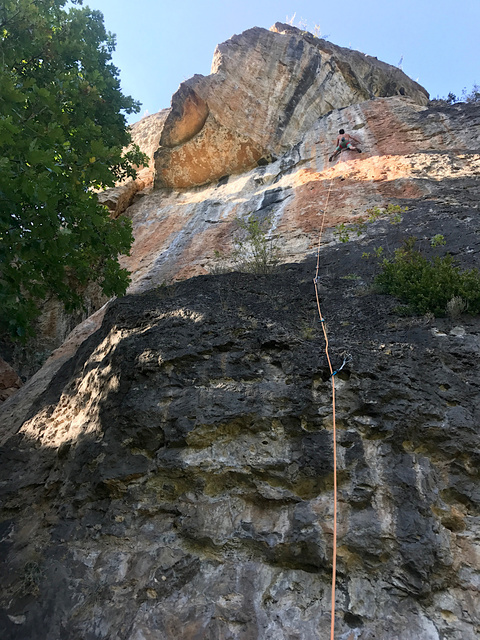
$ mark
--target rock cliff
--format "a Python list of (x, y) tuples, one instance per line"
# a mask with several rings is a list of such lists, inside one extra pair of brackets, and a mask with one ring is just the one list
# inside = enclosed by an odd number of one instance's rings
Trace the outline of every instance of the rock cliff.
[[(264, 277), (235, 274), (194, 278), (167, 288), (126, 297), (110, 306), (101, 327), (59, 371), (46, 390), (30, 406), (29, 419), (12, 427), (2, 446), (2, 609), (0, 624), (2, 638), (40, 640), (58, 638), (185, 638), (280, 639), (329, 637), (329, 589), (332, 555), (332, 445), (330, 380), (315, 310), (312, 282), (315, 261), (309, 260)], [(333, 246), (322, 251), (322, 295), (335, 367), (347, 351), (353, 358), (337, 377), (337, 416), (339, 460), (339, 506), (337, 638), (441, 639), (474, 640), (480, 631), (479, 609), (479, 389), (480, 321), (462, 319), (461, 325), (425, 319), (399, 319), (392, 310), (396, 301), (364, 291), (371, 267), (360, 255), (377, 242), (394, 242), (394, 230), (381, 224), (376, 235), (358, 246)], [(430, 201), (405, 217), (404, 224), (430, 236), (440, 225), (458, 250), (478, 232), (478, 210), (463, 208), (432, 212)]]
[[(337, 640), (473, 640), (480, 635), (480, 457), (479, 320), (465, 315), (457, 319), (399, 318), (394, 300), (371, 290), (374, 266), (361, 256), (379, 246), (394, 249), (402, 236), (415, 235), (426, 240), (441, 232), (449, 250), (464, 267), (480, 266), (479, 170), (480, 166), (480, 108), (476, 105), (428, 105), (425, 92), (392, 67), (279, 24), (272, 32), (254, 28), (218, 47), (210, 77), (197, 76), (180, 87), (169, 109), (136, 123), (133, 132), (151, 158), (156, 154), (155, 190), (151, 170), (142, 169), (143, 191), (131, 185), (104, 196), (113, 210), (126, 204), (136, 238), (132, 254), (124, 259), (132, 271), (131, 294), (104, 307), (86, 320), (35, 376), (0, 407), (0, 559), (1, 563), (0, 634), (4, 640), (168, 640), (298, 640), (329, 639), (333, 500), (331, 385), (313, 287), (319, 228), (325, 213), (326, 226), (320, 253), (319, 285), (334, 368), (349, 354), (349, 363), (336, 375), (339, 508), (336, 636)], [(251, 213), (269, 223), (269, 233), (283, 244), (282, 267), (267, 277), (235, 273), (212, 275), (215, 248), (229, 255), (237, 217), (244, 219)], [(379, 220), (352, 243), (335, 241), (331, 226), (390, 202), (410, 207), (398, 227)], [(340, 126), (361, 139), (362, 154), (344, 152), (336, 165), (327, 161)], [(219, 177), (212, 160), (227, 168)], [(197, 180), (191, 167), (205, 172)], [(260, 103), (247, 110), (256, 94)]]
[[(328, 199), (327, 228), (364, 213), (367, 208), (398, 201), (411, 206), (425, 198), (448, 202), (476, 202), (479, 196), (478, 174), (480, 169), (480, 116), (478, 106), (465, 104), (444, 107), (420, 106), (404, 96), (371, 100), (337, 110), (318, 119), (293, 147), (271, 163), (202, 187), (178, 190), (160, 189), (141, 199), (127, 210), (134, 224), (136, 238), (131, 256), (124, 261), (133, 274), (132, 293), (163, 282), (207, 273), (212, 269), (215, 250), (229, 251), (236, 226), (235, 218), (245, 219), (251, 212), (270, 221), (270, 233), (281, 238), (286, 260), (295, 261), (307, 257), (316, 245), (320, 219)], [(360, 138), (363, 153), (344, 152), (335, 167), (327, 162), (340, 127)]]
[(407, 96), (423, 106), (429, 101), (427, 92), (398, 69), (360, 53), (339, 47), (293, 27), (278, 23), (269, 31), (255, 27), (216, 47), (211, 74), (207, 77), (197, 75), (182, 84), (172, 99), (172, 107), (166, 119), (155, 156), (156, 187), (186, 188), (212, 182), (224, 176), (242, 172), (285, 152), (297, 143), (319, 117), (330, 111), (377, 97), (397, 95)]

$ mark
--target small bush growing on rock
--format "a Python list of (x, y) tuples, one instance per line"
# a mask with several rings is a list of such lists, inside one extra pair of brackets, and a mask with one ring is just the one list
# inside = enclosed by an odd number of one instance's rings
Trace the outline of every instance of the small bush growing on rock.
[(451, 319), (455, 319), (459, 318), (462, 314), (466, 312), (468, 308), (468, 302), (460, 296), (454, 296), (447, 304), (446, 310), (448, 315)]
[(261, 275), (271, 273), (276, 267), (280, 260), (281, 253), (278, 241), (275, 237), (268, 235), (267, 231), (271, 224), (271, 217), (260, 220), (252, 213), (246, 220), (237, 218), (236, 223), (238, 228), (233, 241), (234, 248), (230, 255), (217, 250), (214, 251), (214, 263), (210, 270), (211, 275), (222, 274), (234, 270)]
[(436, 104), (454, 104), (459, 102), (472, 103), (480, 103), (480, 85), (474, 84), (471, 91), (467, 93), (467, 89), (464, 88), (461, 95), (457, 97), (453, 92), (449, 92), (447, 96), (442, 98), (438, 97), (430, 102)]
[(44, 572), (36, 562), (30, 561), (25, 565), (22, 578), (22, 590), (24, 594), (30, 594), (35, 596), (39, 594), (39, 586), (44, 576)]
[[(384, 248), (380, 246), (369, 252), (363, 252), (362, 258), (375, 260), (376, 264), (380, 264), (381, 272), (375, 279), (375, 288), (381, 292), (395, 296), (402, 304), (396, 308), (396, 312), (401, 315), (430, 314), (437, 316), (448, 315), (453, 318), (467, 312), (473, 315), (480, 313), (480, 273), (478, 269), (462, 270), (454, 261), (451, 255), (429, 259), (415, 247), (418, 238), (413, 237), (405, 239), (402, 246), (394, 252), (393, 257), (385, 257)], [(354, 232), (358, 237), (366, 231), (368, 224), (385, 217), (393, 224), (399, 224), (402, 220), (402, 215), (406, 210), (397, 205), (390, 205), (383, 209), (375, 207), (366, 211), (368, 216), (359, 217), (351, 224), (342, 223), (335, 228), (334, 235), (342, 242), (348, 242)], [(443, 234), (436, 234), (430, 240), (430, 247), (440, 247), (446, 244)]]
[(280, 255), (280, 251), (276, 239), (267, 235), (267, 228), (270, 226), (271, 218), (267, 218), (262, 222), (252, 214), (247, 220), (237, 219), (237, 224), (242, 233), (234, 240), (235, 248), (232, 256), (239, 270), (256, 274), (267, 274), (272, 272), (279, 263)]
[(347, 243), (351, 238), (351, 234), (354, 233), (359, 237), (366, 231), (367, 223), (372, 223), (382, 218), (389, 219), (391, 224), (399, 224), (402, 220), (402, 214), (409, 210), (407, 206), (403, 208), (399, 205), (388, 204), (385, 208), (374, 207), (367, 210), (367, 217), (363, 216), (358, 217), (354, 222), (349, 224), (341, 223), (334, 228), (334, 235), (340, 242)]
[(225, 253), (224, 253), (216, 249), (214, 251), (213, 264), (209, 268), (210, 274), (214, 275), (218, 275), (227, 273), (233, 270), (228, 265), (228, 259)]
[(286, 23), (291, 26), (295, 26), (305, 34), (309, 34), (313, 35), (317, 39), (321, 39), (326, 40), (331, 36), (327, 35), (322, 35), (322, 30), (320, 24), (315, 24), (312, 30), (308, 25), (308, 21), (303, 18), (297, 21), (296, 26), (295, 23), (296, 11), (291, 17), (286, 16)]
[[(382, 272), (376, 277), (375, 282), (380, 291), (394, 296), (407, 306), (402, 307), (404, 313), (417, 314), (424, 314), (430, 312), (437, 316), (444, 316), (451, 311), (448, 306), (454, 298), (459, 298), (463, 301), (464, 309), (473, 315), (480, 313), (480, 273), (477, 269), (463, 270), (456, 265), (451, 255), (436, 257), (430, 260), (415, 248), (416, 238), (408, 238), (400, 249), (396, 250), (393, 259), (384, 259), (382, 263)], [(458, 312), (458, 300), (455, 305)]]
[(437, 234), (431, 238), (430, 241), (430, 245), (433, 247), (443, 246), (446, 245), (446, 241), (443, 235), (441, 234)]

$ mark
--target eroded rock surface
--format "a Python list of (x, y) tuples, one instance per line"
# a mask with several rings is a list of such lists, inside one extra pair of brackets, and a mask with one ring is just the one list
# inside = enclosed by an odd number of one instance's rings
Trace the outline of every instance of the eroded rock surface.
[[(102, 327), (79, 348), (30, 407), (29, 417), (1, 449), (2, 586), (0, 628), (4, 640), (77, 638), (254, 639), (329, 638), (330, 577), (332, 557), (332, 432), (331, 385), (312, 287), (314, 259), (261, 278), (239, 274), (203, 277), (115, 302), (107, 311)], [(346, 351), (353, 359), (336, 377), (339, 483), (337, 638), (378, 638), (474, 640), (480, 631), (478, 603), (480, 571), (479, 390), (480, 323), (465, 316), (459, 320), (399, 319), (393, 311), (396, 301), (365, 289), (372, 277), (372, 265), (360, 256), (379, 244), (395, 246), (398, 230), (381, 221), (359, 242), (322, 249), (320, 280), (323, 313), (327, 321), (333, 367), (339, 367)], [(480, 264), (479, 211), (470, 207), (441, 207), (427, 200), (405, 215), (400, 231), (431, 237), (441, 227), (453, 252), (467, 265)]]
[[(280, 239), (284, 261), (302, 260), (316, 247), (323, 211), (327, 212), (325, 223), (327, 229), (365, 213), (368, 208), (398, 202), (411, 206), (425, 198), (434, 198), (437, 202), (477, 204), (480, 196), (478, 177), (480, 170), (480, 109), (478, 105), (460, 104), (441, 108), (420, 106), (404, 96), (371, 100), (339, 110), (317, 119), (298, 144), (275, 161), (237, 176), (227, 177), (212, 185), (191, 189), (154, 191), (127, 211), (133, 222), (135, 241), (131, 255), (123, 261), (133, 274), (131, 292), (142, 291), (169, 281), (207, 273), (215, 267), (215, 251), (221, 251), (228, 257), (237, 227), (235, 218), (246, 219), (252, 213), (261, 219), (270, 220), (269, 233)], [(344, 151), (335, 166), (327, 162), (340, 127), (352, 132), (361, 142), (362, 154)]]
[[(322, 209), (328, 208), (326, 227), (348, 220), (372, 206), (381, 206), (398, 198), (419, 199), (432, 196), (449, 201), (461, 201), (469, 190), (472, 201), (478, 197), (480, 119), (476, 105), (426, 106), (427, 94), (399, 70), (363, 54), (338, 47), (280, 23), (271, 31), (252, 29), (217, 47), (210, 77), (196, 76), (182, 85), (172, 100), (172, 107), (146, 117), (132, 127), (133, 138), (150, 159), (150, 167), (140, 167), (138, 178), (99, 195), (115, 217), (123, 214), (132, 218), (135, 240), (132, 254), (122, 261), (132, 272), (132, 293), (214, 270), (216, 250), (230, 254), (237, 216), (244, 219), (252, 213), (271, 221), (269, 233), (281, 239), (285, 261), (303, 260), (314, 248)], [(0, 348), (3, 358), (29, 378), (48, 353), (60, 345), (81, 318), (63, 314), (61, 305), (48, 302), (42, 315), (35, 343), (28, 350), (40, 355), (32, 361), (10, 358), (10, 349)], [(363, 155), (343, 153), (337, 165), (327, 163), (340, 126), (361, 139)], [(152, 192), (155, 165), (154, 154), (160, 148), (167, 151), (155, 161), (176, 189), (162, 188)], [(102, 306), (97, 294), (85, 298), (90, 313)], [(203, 186), (190, 186), (213, 180), (213, 174), (221, 179)], [(398, 94), (388, 99), (376, 96)]]
[(123, 214), (126, 210), (134, 201), (137, 193), (143, 192), (146, 187), (146, 183), (142, 180), (138, 179), (130, 179), (124, 183), (117, 186), (98, 193), (98, 199), (99, 203), (107, 207), (109, 210), (112, 217), (116, 218)]
[(99, 202), (108, 207), (113, 217), (118, 217), (139, 197), (146, 195), (153, 185), (154, 175), (154, 155), (159, 146), (163, 128), (170, 109), (164, 109), (157, 113), (146, 116), (131, 126), (132, 139), (148, 157), (150, 165), (138, 167), (136, 180), (130, 179), (119, 184), (115, 187), (98, 193)]
[[(431, 254), (430, 238), (444, 234), (448, 250), (467, 268), (480, 265), (480, 113), (477, 105), (428, 106), (423, 90), (387, 65), (278, 24), (275, 32), (253, 29), (218, 47), (210, 77), (197, 76), (183, 85), (167, 109), (134, 125), (134, 138), (151, 158), (161, 144), (156, 166), (177, 188), (109, 193), (111, 209), (127, 207), (136, 238), (132, 253), (123, 263), (132, 270), (131, 294), (104, 307), (78, 327), (38, 373), (0, 408), (0, 635), (3, 640), (171, 640), (279, 640), (329, 638), (333, 495), (331, 382), (312, 287), (320, 226), (325, 226), (319, 258), (319, 286), (334, 368), (350, 353), (349, 362), (336, 377), (339, 508), (336, 638), (345, 640), (473, 640), (480, 635), (480, 593), (479, 388), (480, 322), (465, 315), (455, 320), (401, 319), (394, 311), (397, 301), (372, 292), (375, 262), (361, 258), (380, 246), (392, 252), (405, 236), (416, 235)], [(251, 215), (269, 222), (269, 233), (281, 242), (283, 266), (271, 276), (206, 275), (215, 268), (215, 249), (229, 256), (237, 219)], [(340, 244), (331, 228), (388, 202), (410, 207), (399, 226), (378, 221), (352, 243)], [(336, 165), (327, 162), (340, 126), (361, 139), (362, 154), (344, 152)], [(52, 333), (66, 330), (53, 310), (45, 316)], [(241, 61), (249, 83), (234, 85)], [(151, 169), (141, 169), (146, 187), (153, 181)]]
[(140, 149), (149, 157), (149, 166), (139, 168), (138, 174), (138, 178), (144, 182), (146, 188), (153, 186), (154, 170), (154, 155), (158, 148), (160, 143), (160, 139), (167, 118), (171, 110), (169, 109), (163, 109), (157, 113), (149, 115), (143, 118), (131, 126), (131, 131), (133, 142), (139, 145)]
[(399, 95), (407, 96), (420, 105), (425, 105), (428, 100), (427, 92), (398, 69), (358, 52), (336, 46), (293, 27), (278, 23), (269, 31), (259, 28), (250, 29), (218, 46), (214, 55), (211, 76), (197, 75), (183, 83), (172, 99), (172, 107), (165, 120), (155, 161), (156, 187), (186, 188), (215, 181), (226, 175), (241, 173), (254, 167), (260, 160), (264, 163), (293, 147), (320, 116), (330, 111), (377, 97)]

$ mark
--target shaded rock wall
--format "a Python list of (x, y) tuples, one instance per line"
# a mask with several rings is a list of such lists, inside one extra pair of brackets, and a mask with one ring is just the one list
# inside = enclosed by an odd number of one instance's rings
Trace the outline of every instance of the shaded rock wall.
[(12, 367), (0, 357), (0, 402), (2, 402), (15, 393), (22, 385), (22, 381)]
[(40, 315), (35, 323), (34, 330), (34, 335), (25, 342), (14, 341), (7, 335), (0, 336), (0, 354), (9, 364), (23, 381), (29, 380), (42, 366), (55, 350), (60, 348), (68, 335), (75, 335), (77, 327), (83, 324), (90, 326), (90, 317), (109, 300), (97, 284), (89, 284), (83, 292), (83, 300), (84, 308), (72, 313), (66, 312), (64, 306), (58, 299), (51, 297), (40, 306)]
[[(29, 406), (29, 416), (5, 437), (1, 451), (1, 521), (2, 583), (0, 629), (5, 640), (75, 638), (219, 638), (246, 639), (329, 638), (330, 577), (332, 556), (332, 455), (331, 388), (312, 287), (315, 260), (285, 266), (275, 275), (260, 278), (239, 274), (194, 278), (177, 285), (119, 300), (109, 307), (101, 329), (87, 340)], [(361, 242), (322, 249), (320, 287), (335, 368), (347, 351), (353, 359), (336, 378), (339, 463), (339, 522), (337, 638), (378, 638), (474, 640), (479, 635), (479, 438), (480, 398), (477, 365), (480, 349), (479, 320), (463, 318), (460, 323), (399, 318), (392, 311), (396, 301), (364, 290), (371, 277), (371, 265), (360, 256), (378, 244), (395, 246), (397, 231), (380, 221)], [(480, 264), (479, 210), (466, 206), (441, 206), (427, 200), (405, 216), (400, 232), (432, 236), (440, 224), (451, 249), (468, 265)], [(4, 431), (16, 421), (12, 415), (3, 421)]]

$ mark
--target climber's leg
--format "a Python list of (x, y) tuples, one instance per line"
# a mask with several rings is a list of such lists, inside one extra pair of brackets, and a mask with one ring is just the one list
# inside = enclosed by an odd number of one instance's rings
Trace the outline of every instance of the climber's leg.
[(329, 158), (329, 162), (331, 162), (340, 154), (342, 149), (340, 148), (342, 147), (338, 146), (337, 147), (335, 151)]

